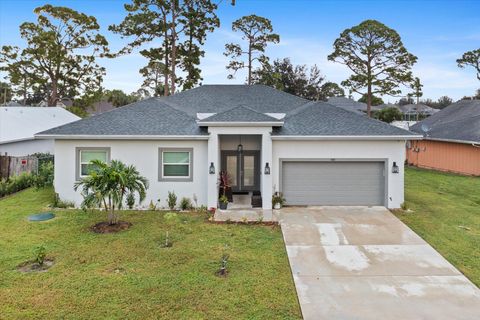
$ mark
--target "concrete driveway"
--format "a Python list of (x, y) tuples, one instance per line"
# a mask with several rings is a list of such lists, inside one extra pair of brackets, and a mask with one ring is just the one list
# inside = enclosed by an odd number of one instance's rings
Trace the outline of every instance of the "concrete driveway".
[(295, 284), (304, 319), (480, 319), (480, 290), (474, 285), (430, 246), (386, 209), (382, 207), (323, 207), (295, 208), (282, 208), (280, 221)]

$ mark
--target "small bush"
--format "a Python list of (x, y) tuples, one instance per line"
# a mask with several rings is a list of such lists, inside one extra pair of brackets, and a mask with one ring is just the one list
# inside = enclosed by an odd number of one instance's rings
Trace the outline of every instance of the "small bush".
[(177, 202), (177, 197), (174, 191), (170, 192), (169, 190), (168, 195), (167, 203), (170, 210), (174, 210), (176, 208)]
[(34, 248), (34, 262), (38, 263), (41, 267), (43, 265), (46, 257), (46, 248), (42, 245), (41, 245)]
[(409, 208), (406, 202), (403, 202), (401, 205), (401, 209), (405, 211), (409, 209)]
[(184, 211), (189, 210), (192, 208), (192, 203), (190, 199), (185, 197), (183, 197), (180, 202), (180, 209)]
[(220, 268), (217, 272), (217, 275), (220, 276), (226, 276), (228, 272), (227, 267), (228, 262), (229, 258), (229, 254), (225, 253), (223, 253), (221, 259), (220, 264)]
[(126, 198), (126, 202), (127, 206), (129, 209), (133, 209), (135, 202), (135, 195), (133, 193), (129, 193)]
[(53, 197), (52, 206), (52, 207), (57, 208), (62, 208), (64, 209), (69, 208), (73, 208), (75, 207), (75, 203), (73, 201), (61, 200), (58, 193), (55, 193)]
[(46, 187), (51, 186), (53, 185), (54, 175), (54, 166), (53, 161), (46, 161), (41, 163), (39, 167), (38, 174), (34, 176), (33, 183), (33, 184), (37, 189)]

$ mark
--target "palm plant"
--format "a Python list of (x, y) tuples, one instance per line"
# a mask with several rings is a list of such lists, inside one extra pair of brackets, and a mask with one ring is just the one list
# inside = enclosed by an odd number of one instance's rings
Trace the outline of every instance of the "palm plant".
[(136, 192), (139, 196), (139, 203), (145, 199), (148, 186), (148, 181), (145, 177), (141, 176), (137, 169), (132, 165), (128, 166), (117, 160), (112, 160), (110, 164), (97, 160), (91, 162), (96, 168), (88, 176), (74, 184), (74, 191), (82, 187), (82, 192), (83, 200), (81, 205), (83, 209), (103, 206), (108, 213), (108, 220), (109, 224), (116, 224), (118, 221), (118, 216), (114, 210), (123, 208), (125, 196), (133, 197)]

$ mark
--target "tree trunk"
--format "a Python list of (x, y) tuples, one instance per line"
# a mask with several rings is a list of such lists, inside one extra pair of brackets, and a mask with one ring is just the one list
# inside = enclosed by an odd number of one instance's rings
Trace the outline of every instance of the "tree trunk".
[(367, 113), (368, 117), (371, 117), (371, 113), (372, 95), (372, 87), (370, 83), (369, 83), (367, 87)]
[[(165, 80), (164, 87), (164, 96), (168, 96), (169, 94), (169, 49), (168, 44), (169, 46), (168, 34), (168, 30), (169, 29), (165, 28), (164, 37), (164, 41), (165, 55), (164, 59), (165, 61), (164, 76)], [(167, 18), (168, 17), (164, 16), (163, 20), (165, 27), (167, 24)]]
[(27, 93), (27, 79), (28, 78), (24, 77), (23, 95), (23, 103), (24, 107), (26, 105)]
[(252, 75), (252, 48), (251, 44), (252, 40), (250, 38), (249, 40), (248, 57), (248, 85), (251, 85)]
[(52, 88), (50, 97), (48, 102), (48, 106), (56, 106), (56, 105), (58, 98), (58, 92), (57, 81), (54, 77), (54, 79), (52, 79)]
[(176, 9), (176, 1), (172, 1), (172, 22), (171, 26), (172, 30), (171, 32), (172, 38), (171, 43), (172, 47), (171, 58), (171, 94), (175, 94), (176, 78), (176, 62), (177, 56), (176, 58), (177, 53), (176, 40), (177, 35), (176, 30), (176, 14), (177, 16)]

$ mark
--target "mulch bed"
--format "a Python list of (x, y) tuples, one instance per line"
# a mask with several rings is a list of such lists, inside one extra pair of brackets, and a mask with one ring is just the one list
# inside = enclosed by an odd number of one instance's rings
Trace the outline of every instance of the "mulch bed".
[(115, 224), (108, 224), (110, 223), (103, 221), (105, 222), (100, 222), (94, 225), (90, 228), (92, 232), (99, 233), (114, 233), (122, 231), (129, 229), (132, 225), (132, 223), (124, 221), (120, 221)]
[(38, 272), (46, 272), (49, 268), (53, 266), (55, 260), (51, 259), (45, 259), (45, 260), (42, 266), (36, 262), (31, 261), (27, 261), (17, 266), (17, 270), (23, 273)]

